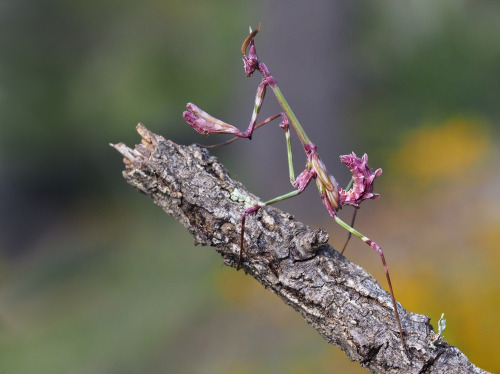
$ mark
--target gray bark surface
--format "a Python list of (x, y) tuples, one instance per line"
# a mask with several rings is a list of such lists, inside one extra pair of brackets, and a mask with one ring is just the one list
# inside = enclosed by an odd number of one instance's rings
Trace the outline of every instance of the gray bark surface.
[[(398, 305), (409, 357), (405, 355), (401, 345), (390, 295), (365, 271), (341, 255), (328, 244), (328, 234), (321, 229), (313, 230), (304, 224), (294, 220), (292, 216), (273, 207), (265, 207), (255, 216), (248, 217), (245, 232), (245, 249), (242, 268), (300, 314), (329, 343), (336, 345), (352, 360), (374, 373), (488, 373), (472, 364), (464, 354), (435, 335), (428, 316), (411, 313)], [(151, 132), (140, 124), (136, 127), (143, 140), (133, 150), (122, 143), (111, 145), (124, 156), (125, 169), (123, 175), (127, 182), (148, 196), (167, 213), (173, 216), (194, 236), (196, 243), (213, 247), (222, 257), (226, 265), (235, 267), (238, 262), (241, 215), (244, 209), (260, 199), (248, 192), (242, 184), (231, 179), (224, 167), (202, 147), (178, 145)]]

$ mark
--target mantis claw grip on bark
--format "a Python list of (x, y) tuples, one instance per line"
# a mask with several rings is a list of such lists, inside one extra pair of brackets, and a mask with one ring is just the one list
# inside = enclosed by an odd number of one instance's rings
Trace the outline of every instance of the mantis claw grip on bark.
[[(246, 138), (251, 139), (253, 132), (258, 128), (281, 116), (280, 127), (284, 130), (286, 139), (290, 180), (294, 190), (288, 193), (262, 203), (256, 204), (244, 211), (241, 218), (240, 247), (237, 266), (238, 271), (243, 261), (245, 220), (248, 215), (256, 214), (260, 208), (300, 195), (314, 178), (323, 203), (334, 221), (348, 231), (348, 239), (342, 250), (343, 253), (351, 235), (357, 236), (379, 254), (383, 265), (390, 292), (401, 341), (404, 351), (408, 355), (401, 323), (386, 261), (381, 247), (376, 243), (352, 227), (359, 204), (366, 199), (376, 199), (380, 196), (373, 192), (373, 183), (375, 178), (382, 174), (381, 168), (374, 171), (368, 166), (368, 157), (365, 153), (361, 158), (354, 153), (341, 156), (341, 160), (351, 171), (353, 175), (350, 184), (344, 189), (340, 188), (334, 177), (327, 171), (326, 167), (318, 155), (316, 146), (311, 142), (283, 95), (276, 81), (270, 73), (266, 65), (258, 59), (254, 39), (260, 29), (260, 28), (250, 32), (241, 47), (245, 72), (249, 78), (257, 70), (262, 76), (262, 80), (257, 89), (254, 108), (248, 129), (243, 132), (231, 125), (217, 119), (200, 109), (192, 103), (187, 103), (187, 109), (183, 114), (184, 119), (197, 131), (203, 134), (221, 133), (235, 135), (229, 141), (211, 146), (205, 146), (208, 148), (228, 144), (240, 138)], [(307, 158), (305, 170), (296, 178), (293, 167), (290, 137), (290, 126), (294, 130), (302, 145)], [(257, 124), (257, 118), (264, 99), (267, 87), (272, 89), (283, 111)], [(336, 213), (344, 205), (353, 205), (356, 209), (350, 226), (341, 220)]]

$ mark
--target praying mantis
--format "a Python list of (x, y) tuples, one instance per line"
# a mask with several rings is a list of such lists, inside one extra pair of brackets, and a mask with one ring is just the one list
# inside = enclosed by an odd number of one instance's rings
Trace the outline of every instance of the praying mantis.
[[(340, 188), (336, 180), (327, 170), (317, 151), (317, 147), (309, 138), (284, 97), (276, 81), (265, 64), (258, 59), (255, 44), (255, 37), (260, 30), (260, 26), (255, 30), (250, 32), (241, 46), (245, 73), (250, 78), (256, 70), (262, 75), (262, 80), (257, 89), (254, 107), (249, 125), (246, 131), (241, 131), (237, 128), (220, 120), (215, 118), (191, 103), (187, 103), (187, 109), (183, 114), (183, 118), (198, 132), (205, 135), (217, 133), (235, 135), (229, 141), (211, 146), (206, 148), (228, 144), (240, 138), (246, 138), (251, 139), (254, 131), (258, 128), (276, 119), (281, 117), (280, 128), (285, 131), (290, 181), (295, 190), (262, 203), (258, 203), (243, 211), (241, 218), (240, 247), (237, 270), (241, 268), (244, 250), (244, 236), (246, 216), (254, 215), (263, 207), (297, 196), (303, 192), (313, 179), (315, 181), (323, 204), (334, 221), (348, 231), (349, 235), (343, 252), (352, 234), (359, 238), (379, 254), (383, 265), (391, 296), (400, 337), (403, 348), (407, 354), (402, 327), (388, 269), (383, 251), (379, 245), (352, 227), (354, 223), (355, 215), (350, 226), (338, 217), (337, 212), (344, 205), (350, 205), (355, 207), (355, 213), (361, 202), (366, 199), (377, 199), (380, 195), (373, 192), (373, 181), (382, 174), (382, 169), (372, 170), (368, 165), (368, 157), (365, 153), (360, 159), (354, 152), (340, 157), (341, 161), (349, 168), (353, 175), (350, 184), (344, 189)], [(296, 177), (294, 171), (290, 135), (290, 126), (294, 131), (301, 143), (307, 158), (305, 170)], [(283, 112), (274, 115), (257, 124), (257, 118), (260, 110), (268, 87), (271, 88)]]

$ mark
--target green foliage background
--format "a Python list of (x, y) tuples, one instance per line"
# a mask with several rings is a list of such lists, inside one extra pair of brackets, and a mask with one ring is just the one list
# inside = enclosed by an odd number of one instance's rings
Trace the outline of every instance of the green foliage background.
[[(431, 316), (435, 325), (443, 311), (449, 323), (444, 338), (465, 352), (475, 364), (490, 371), (500, 371), (500, 358), (495, 353), (498, 333), (500, 243), (498, 126), (500, 117), (500, 4), (488, 1), (368, 1), (361, 3), (302, 2), (170, 1), (106, 1), (4, 0), (0, 7), (0, 373), (147, 373), (366, 372), (323, 341), (298, 315), (244, 274), (221, 266), (221, 259), (210, 249), (195, 247), (190, 237), (177, 223), (122, 181), (120, 156), (107, 145), (112, 142), (138, 143), (135, 124), (139, 122), (177, 143), (208, 142), (185, 124), (180, 115), (189, 100), (216, 116), (243, 128), (248, 121), (258, 80), (243, 77), (239, 48), (249, 25), (264, 24), (257, 40), (258, 53), (278, 79), (287, 98), (332, 171), (347, 182), (347, 175), (338, 162), (338, 154), (369, 152), (372, 167), (385, 169), (377, 189), (383, 197), (362, 208), (357, 227), (385, 247), (397, 298), (409, 310)], [(271, 126), (253, 140), (214, 151), (234, 174), (265, 199), (289, 191), (283, 135)], [(334, 246), (341, 246), (346, 235), (329, 221), (314, 190), (281, 205), (314, 226), (327, 228)], [(346, 255), (367, 269), (385, 285), (378, 257), (353, 239)], [(277, 107), (270, 95), (263, 110), (273, 114)], [(303, 163), (297, 146), (297, 172)]]

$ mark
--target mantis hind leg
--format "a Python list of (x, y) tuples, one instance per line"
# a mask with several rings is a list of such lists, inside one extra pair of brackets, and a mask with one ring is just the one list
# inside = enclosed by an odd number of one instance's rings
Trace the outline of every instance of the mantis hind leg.
[(398, 325), (400, 337), (403, 348), (405, 352), (408, 357), (408, 352), (406, 348), (402, 327), (397, 307), (397, 305), (389, 273), (388, 267), (386, 263), (385, 257), (381, 247), (376, 243), (367, 237), (362, 234), (358, 231), (345, 223), (337, 216), (333, 217), (337, 223), (351, 233), (358, 237), (369, 246), (379, 254), (383, 265), (386, 277), (388, 284), (393, 306), (395, 317)]
[[(350, 240), (352, 235), (351, 231), (349, 231), (348, 234), (346, 241), (340, 253), (343, 255), (344, 252)], [(359, 208), (357, 207), (355, 207), (355, 209), (353, 213), (350, 225), (350, 227), (354, 228), (354, 225), (357, 213)]]

